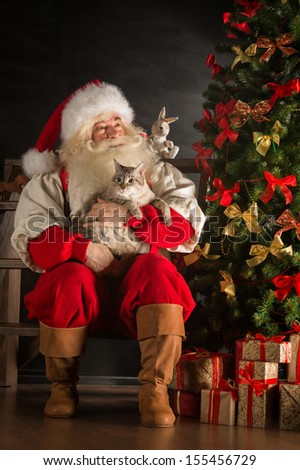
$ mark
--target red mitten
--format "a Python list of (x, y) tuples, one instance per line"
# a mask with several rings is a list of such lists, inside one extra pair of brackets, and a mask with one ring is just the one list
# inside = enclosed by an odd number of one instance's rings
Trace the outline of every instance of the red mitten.
[(174, 209), (170, 208), (172, 221), (170, 226), (168, 226), (164, 223), (159, 211), (156, 208), (149, 204), (141, 208), (143, 213), (143, 217), (140, 221), (132, 216), (131, 215), (126, 225), (133, 228), (135, 234), (141, 241), (151, 245), (155, 245), (162, 248), (171, 248), (179, 246), (190, 239), (194, 233), (194, 230), (189, 222)]
[(79, 234), (72, 234), (58, 226), (50, 226), (37, 237), (29, 242), (28, 250), (35, 264), (44, 270), (48, 270), (61, 263), (73, 258), (78, 260), (84, 262), (86, 258), (86, 253), (87, 247), (90, 241)]

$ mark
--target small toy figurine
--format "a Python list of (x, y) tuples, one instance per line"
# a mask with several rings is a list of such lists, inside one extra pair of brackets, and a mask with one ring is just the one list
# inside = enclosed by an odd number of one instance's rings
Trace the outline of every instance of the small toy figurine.
[(166, 118), (166, 110), (164, 106), (160, 112), (157, 121), (155, 121), (151, 128), (151, 133), (148, 138), (149, 143), (157, 155), (161, 158), (173, 159), (177, 154), (179, 150), (179, 147), (174, 145), (173, 141), (165, 139), (170, 132), (170, 128), (169, 124), (178, 120), (178, 117), (172, 117)]

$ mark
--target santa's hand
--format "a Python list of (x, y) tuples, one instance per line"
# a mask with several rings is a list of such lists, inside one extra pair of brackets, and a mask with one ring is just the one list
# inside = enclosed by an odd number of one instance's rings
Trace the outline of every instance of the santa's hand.
[(85, 263), (91, 270), (97, 274), (110, 274), (112, 275), (117, 274), (120, 268), (120, 264), (114, 257), (110, 250), (104, 245), (97, 243), (90, 242), (87, 249), (86, 254), (86, 259)]
[(124, 206), (117, 204), (113, 202), (106, 201), (98, 197), (96, 202), (85, 218), (85, 222), (84, 227), (88, 227), (89, 225), (102, 226), (118, 227), (122, 226), (126, 223), (127, 219), (128, 211)]

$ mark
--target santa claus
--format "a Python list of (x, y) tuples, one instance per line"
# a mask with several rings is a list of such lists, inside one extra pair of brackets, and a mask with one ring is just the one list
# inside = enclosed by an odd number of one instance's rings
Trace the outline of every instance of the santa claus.
[[(46, 375), (51, 384), (51, 395), (44, 408), (45, 415), (52, 418), (69, 418), (75, 414), (78, 404), (77, 382), (80, 356), (84, 351), (87, 337), (105, 331), (121, 332), (138, 340), (141, 354), (139, 405), (142, 425), (166, 427), (174, 425), (175, 417), (169, 405), (167, 387), (172, 378), (173, 370), (180, 357), (182, 340), (185, 336), (184, 324), (196, 304), (185, 281), (171, 261), (172, 252), (191, 252), (198, 241), (204, 222), (204, 216), (197, 203), (194, 184), (172, 165), (158, 160), (148, 144), (143, 130), (133, 124), (134, 112), (121, 90), (115, 86), (95, 80), (80, 88), (59, 105), (44, 128), (35, 146), (23, 156), (23, 167), (30, 180), (23, 190), (17, 209), (12, 243), (23, 261), (33, 270), (41, 273), (35, 289), (24, 297), (29, 319), (38, 319), (40, 326), (40, 351), (45, 357)], [(96, 193), (101, 194), (110, 183), (115, 170), (114, 159), (124, 166), (135, 166), (143, 162), (146, 169), (146, 177), (152, 191), (170, 207), (171, 223), (166, 226), (158, 209), (150, 204), (141, 207), (143, 218), (136, 220), (123, 205), (99, 198), (90, 209), (90, 201)], [(126, 254), (126, 269), (121, 259), (115, 257), (108, 243), (100, 238), (97, 243), (73, 228), (78, 226), (73, 220), (81, 220), (88, 215), (92, 218), (91, 227), (109, 227), (122, 229), (123, 250)], [(52, 151), (60, 132), (61, 144), (57, 152)]]

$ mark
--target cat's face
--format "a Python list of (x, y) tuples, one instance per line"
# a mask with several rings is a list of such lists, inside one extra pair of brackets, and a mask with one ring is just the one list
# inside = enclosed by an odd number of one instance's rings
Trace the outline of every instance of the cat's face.
[(114, 159), (115, 169), (115, 173), (112, 180), (113, 182), (114, 188), (121, 197), (128, 197), (133, 198), (140, 190), (144, 186), (145, 182), (145, 167), (144, 163), (140, 163), (137, 167), (130, 167), (124, 166), (120, 164)]

